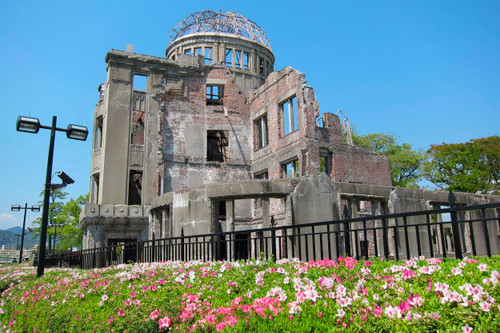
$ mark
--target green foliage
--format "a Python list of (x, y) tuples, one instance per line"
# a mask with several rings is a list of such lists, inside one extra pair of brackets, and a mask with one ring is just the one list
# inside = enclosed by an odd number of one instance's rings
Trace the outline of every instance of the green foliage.
[(373, 134), (363, 135), (353, 134), (353, 143), (364, 148), (375, 150), (377, 153), (388, 156), (389, 160), (392, 182), (392, 186), (407, 187), (419, 187), (417, 183), (422, 177), (420, 169), (426, 158), (425, 153), (419, 150), (413, 150), (411, 145), (407, 143), (397, 144), (397, 138), (392, 135), (386, 134)]
[[(500, 313), (498, 305), (500, 298), (500, 258), (429, 259), (421, 257), (399, 262), (381, 260), (361, 261), (351, 258), (338, 258), (338, 263), (327, 259), (307, 263), (294, 260), (231, 262), (170, 262), (127, 265), (88, 270), (50, 268), (42, 278), (36, 278), (35, 268), (25, 265), (0, 266), (0, 286), (3, 292), (0, 298), (0, 325), (12, 332), (133, 332), (137, 333), (204, 331), (249, 332), (423, 332), (462, 331), (466, 325), (477, 331), (498, 331), (500, 327)], [(160, 328), (160, 320), (170, 319), (169, 327)], [(452, 293), (460, 296), (453, 300)]]
[(487, 193), (500, 194), (500, 136), (492, 136), (487, 138), (474, 139), (465, 143), (451, 144), (432, 145), (428, 152), (430, 159), (424, 166), (424, 177), (431, 182), (442, 189), (464, 192), (478, 193)]
[[(75, 199), (71, 198), (65, 203), (61, 202), (67, 198), (67, 193), (58, 189), (51, 192), (51, 200), (49, 208), (49, 227), (47, 230), (47, 237), (52, 239), (56, 235), (57, 239), (56, 248), (62, 250), (67, 250), (73, 247), (81, 246), (82, 232), (78, 227), (80, 213), (83, 205), (88, 202), (88, 195), (80, 196)], [(33, 233), (39, 238), (41, 227), (42, 217), (40, 216), (32, 222), (33, 228)], [(39, 194), (43, 197), (44, 193)]]

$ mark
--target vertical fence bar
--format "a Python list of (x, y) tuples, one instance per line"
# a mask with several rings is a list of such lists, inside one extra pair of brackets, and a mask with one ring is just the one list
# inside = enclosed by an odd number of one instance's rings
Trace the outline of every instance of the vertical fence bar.
[(276, 255), (276, 237), (274, 225), (272, 225), (271, 228), (271, 239), (272, 245), (271, 243), (272, 250), (273, 260), (276, 260), (277, 256)]
[[(343, 253), (347, 256), (351, 256), (352, 255), (351, 250), (350, 239), (349, 228), (349, 224), (348, 222), (344, 222), (343, 224), (344, 230), (344, 243), (345, 253)], [(348, 209), (346, 205), (344, 205), (343, 212), (343, 218), (344, 220), (348, 220), (349, 218), (349, 213)]]
[(405, 259), (410, 259), (411, 257), (409, 240), (408, 231), (407, 220), (406, 216), (403, 216), (403, 222), (405, 238), (405, 242), (406, 254), (407, 258)]
[(330, 224), (327, 224), (327, 232), (328, 248), (328, 258), (331, 259), (332, 259), (331, 244), (331, 239)]
[(428, 241), (430, 252), (431, 257), (434, 257), (434, 246), (432, 238), (431, 225), (430, 217), (429, 214), (426, 214), (426, 221), (428, 236)]
[(420, 257), (422, 255), (420, 239), (419, 229), (419, 225), (417, 225), (419, 224), (415, 225), (416, 231), (417, 242), (417, 246), (418, 256)]
[(453, 236), (454, 245), (455, 249), (455, 255), (456, 259), (462, 259), (463, 257), (461, 243), (460, 229), (458, 224), (457, 211), (452, 208), (453, 209), (450, 213), (452, 226)]
[(471, 219), (469, 214), (469, 227), (470, 235), (472, 250), (473, 255), (475, 256), (477, 255), (476, 250), (475, 242), (475, 238), (473, 226), (472, 220)]
[(393, 228), (394, 236), (395, 248), (395, 252), (396, 260), (399, 260), (399, 234), (397, 218), (394, 219), (395, 224)]
[(486, 213), (486, 209), (482, 208), (484, 209), (481, 209), (484, 234), (486, 245), (487, 253), (488, 257), (491, 257), (491, 247), (490, 243), (488, 227), (487, 222)]
[(185, 240), (183, 227), (182, 229), (181, 227), (181, 236), (180, 247), (181, 245), (180, 251), (181, 261), (185, 261), (184, 244)]
[(383, 238), (384, 258), (388, 258), (389, 256), (389, 241), (388, 234), (387, 230), (388, 230), (387, 222), (386, 218), (382, 218), (382, 226)]
[(443, 223), (442, 221), (440, 222), (439, 223), (440, 230), (441, 236), (441, 242), (442, 246), (443, 258), (446, 258), (446, 250), (445, 239)]

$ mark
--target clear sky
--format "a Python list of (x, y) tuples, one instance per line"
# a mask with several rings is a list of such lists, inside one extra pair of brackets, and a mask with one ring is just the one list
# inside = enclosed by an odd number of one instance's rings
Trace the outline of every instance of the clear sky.
[[(111, 49), (125, 50), (127, 44), (133, 44), (135, 52), (161, 57), (165, 54), (172, 28), (191, 13), (208, 9), (238, 12), (261, 26), (270, 41), (276, 58), (275, 69), (291, 66), (306, 74), (308, 82), (315, 90), (322, 112), (335, 112), (342, 110), (359, 133), (386, 133), (395, 135), (417, 148), (428, 149), (431, 144), (464, 142), (476, 138), (500, 134), (500, 1), (373, 1), (179, 1), (0, 1), (0, 89), (1, 93), (0, 112), (5, 115), (0, 124), (0, 138), (3, 182), (0, 192), (0, 230), (22, 224), (23, 212), (10, 212), (11, 204), (37, 204), (44, 186), (49, 139), (49, 130), (42, 130), (36, 135), (16, 132), (15, 126), (18, 115), (38, 117), (43, 125), (50, 125), (52, 116), (58, 116), (58, 127), (65, 127), (71, 123), (85, 125), (91, 130), (93, 110), (98, 99), (97, 86), (106, 79), (105, 55)], [(91, 137), (85, 142), (68, 140), (63, 132), (57, 132), (55, 145), (54, 172), (63, 170), (77, 182), (67, 187), (70, 198), (89, 192)], [(28, 213), (28, 225), (38, 214)]]

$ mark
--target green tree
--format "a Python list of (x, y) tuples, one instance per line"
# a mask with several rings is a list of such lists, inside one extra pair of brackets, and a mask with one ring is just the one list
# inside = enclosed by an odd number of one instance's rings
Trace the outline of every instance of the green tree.
[(80, 196), (76, 199), (71, 198), (63, 207), (57, 218), (61, 222), (62, 228), (58, 229), (58, 242), (56, 246), (57, 249), (66, 250), (75, 247), (81, 246), (82, 238), (82, 230), (78, 228), (79, 218), (83, 205), (88, 202), (88, 195), (84, 196)]
[(500, 176), (500, 136), (491, 136), (486, 138), (474, 139), (465, 143), (432, 145), (428, 152), (430, 156), (429, 161), (425, 163), (424, 172), (424, 177), (438, 187), (442, 189), (465, 192), (480, 193), (489, 193), (500, 194), (500, 188), (499, 184)]
[(418, 182), (422, 177), (421, 168), (426, 158), (426, 154), (420, 150), (413, 150), (409, 143), (398, 144), (396, 136), (386, 134), (373, 134), (363, 135), (353, 134), (353, 143), (364, 148), (375, 150), (377, 153), (388, 156), (389, 160), (392, 182), (393, 186), (418, 188)]
[[(61, 202), (66, 198), (68, 193), (63, 192), (59, 189), (51, 191), (51, 201), (49, 207), (49, 227), (47, 230), (47, 240), (51, 239), (53, 242), (53, 237), (56, 236), (56, 249), (66, 250), (73, 247), (81, 245), (82, 233), (78, 226), (80, 213), (84, 204), (88, 202), (88, 195), (84, 196), (80, 196), (76, 199), (71, 198), (65, 203)], [(40, 236), (42, 218), (40, 216), (32, 222), (32, 227), (33, 233), (36, 237)], [(44, 193), (42, 191), (41, 196), (43, 197)]]
[[(56, 218), (62, 210), (64, 205), (63, 200), (65, 200), (68, 194), (67, 192), (63, 192), (61, 189), (51, 190), (49, 209), (49, 225), (56, 223)], [(40, 237), (41, 227), (42, 216), (38, 216), (32, 223), (32, 227), (33, 233), (35, 237)], [(47, 238), (52, 237), (54, 231), (49, 228), (47, 232)], [(39, 202), (40, 206), (43, 206), (44, 191), (42, 191), (39, 196), (43, 198)]]

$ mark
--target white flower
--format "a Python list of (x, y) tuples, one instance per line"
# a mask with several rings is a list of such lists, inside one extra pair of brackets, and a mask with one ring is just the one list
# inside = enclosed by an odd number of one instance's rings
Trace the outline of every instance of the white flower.
[(469, 333), (472, 332), (473, 329), (467, 324), (466, 325), (461, 327), (463, 332), (465, 333)]

